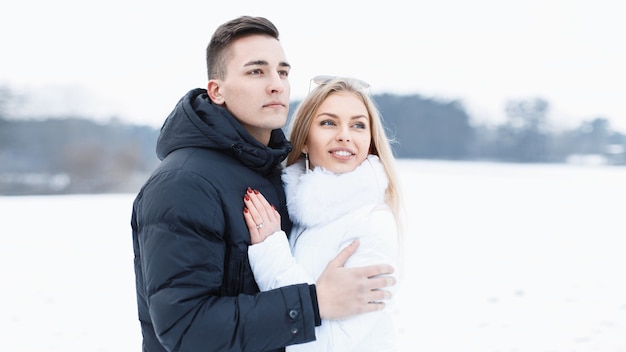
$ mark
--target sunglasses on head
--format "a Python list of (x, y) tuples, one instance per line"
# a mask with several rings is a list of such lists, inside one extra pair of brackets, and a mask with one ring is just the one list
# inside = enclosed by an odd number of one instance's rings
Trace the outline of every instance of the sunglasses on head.
[[(319, 85), (324, 85), (336, 79), (342, 79), (347, 81), (354, 85), (358, 89), (366, 89), (370, 87), (369, 83), (362, 80), (356, 78), (346, 77), (327, 75), (319, 75), (312, 78), (310, 82)], [(309, 87), (309, 93), (311, 89), (311, 83)]]

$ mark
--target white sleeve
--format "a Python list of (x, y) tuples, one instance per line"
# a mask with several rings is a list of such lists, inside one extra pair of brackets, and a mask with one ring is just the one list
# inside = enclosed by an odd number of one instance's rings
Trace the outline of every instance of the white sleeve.
[[(385, 302), (387, 306), (383, 310), (364, 314), (341, 320), (322, 320), (322, 325), (315, 328), (316, 340), (308, 343), (287, 346), (286, 350), (290, 352), (315, 351), (351, 351), (362, 350), (373, 351), (388, 350), (388, 346), (393, 345), (393, 323), (392, 300)], [(396, 222), (389, 208), (381, 207), (369, 214), (368, 220), (352, 229), (347, 237), (344, 245), (348, 245), (354, 238), (359, 238), (360, 244), (356, 253), (350, 257), (346, 263), (346, 267), (352, 267), (385, 263), (393, 265), (396, 269), (394, 273), (398, 272), (399, 259), (398, 250), (399, 243)], [(362, 341), (371, 334), (374, 338), (368, 338), (368, 346), (363, 346)], [(394, 294), (395, 290), (392, 286), (389, 290)], [(397, 275), (393, 274), (394, 278), (398, 279)], [(376, 344), (381, 343), (382, 347)]]
[(284, 286), (301, 283), (307, 283), (312, 284), (316, 281), (301, 267), (297, 263), (291, 252), (287, 237), (284, 231), (278, 231), (268, 237), (262, 242), (248, 247), (248, 255), (251, 268), (258, 286), (261, 291), (265, 291)]

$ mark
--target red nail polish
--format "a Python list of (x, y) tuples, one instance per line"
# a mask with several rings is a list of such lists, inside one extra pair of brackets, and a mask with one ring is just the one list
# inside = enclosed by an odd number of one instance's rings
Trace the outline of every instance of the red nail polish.
[(249, 211), (247, 207), (245, 208), (244, 209), (244, 213), (248, 213)]
[(255, 189), (254, 188), (254, 193), (257, 194), (259, 194), (259, 191)]
[(249, 193), (253, 193), (253, 191), (249, 186), (247, 189), (248, 194)]
[(245, 201), (250, 201), (250, 197), (246, 194), (244, 197)]

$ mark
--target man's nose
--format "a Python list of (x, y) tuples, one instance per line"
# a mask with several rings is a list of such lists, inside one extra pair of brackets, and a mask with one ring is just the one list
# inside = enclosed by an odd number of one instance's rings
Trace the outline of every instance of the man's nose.
[(279, 74), (280, 73), (274, 72), (276, 73), (271, 74), (269, 78), (270, 80), (268, 84), (268, 90), (272, 93), (279, 93), (284, 91), (286, 87), (289, 83), (287, 79)]

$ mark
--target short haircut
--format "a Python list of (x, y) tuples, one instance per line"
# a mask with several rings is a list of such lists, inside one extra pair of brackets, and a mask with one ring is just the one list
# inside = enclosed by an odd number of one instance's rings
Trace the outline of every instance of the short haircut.
[(206, 49), (206, 58), (208, 79), (224, 79), (226, 75), (226, 63), (229, 56), (229, 50), (233, 41), (244, 36), (258, 34), (270, 36), (278, 40), (279, 36), (278, 30), (272, 22), (263, 17), (242, 16), (225, 23), (219, 26), (214, 33)]

